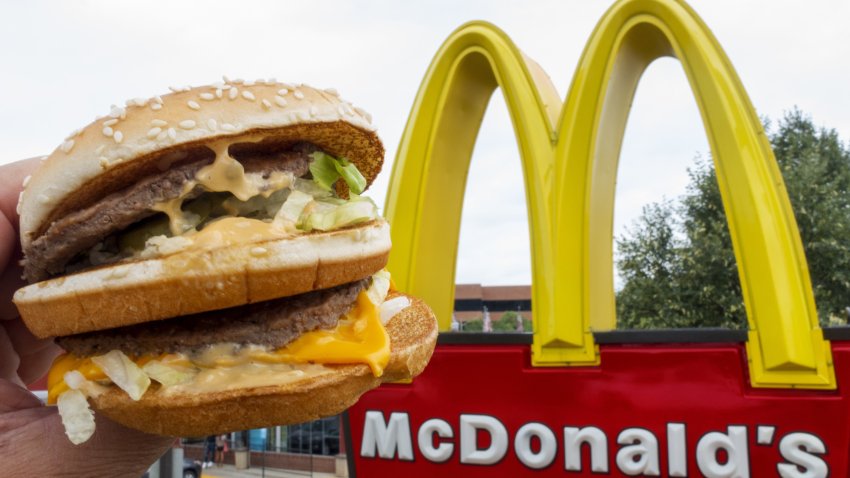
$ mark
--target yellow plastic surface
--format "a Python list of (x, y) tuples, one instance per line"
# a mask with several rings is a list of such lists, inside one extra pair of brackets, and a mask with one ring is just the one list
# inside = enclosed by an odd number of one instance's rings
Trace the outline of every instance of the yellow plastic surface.
[(819, 327), (806, 261), (788, 198), (766, 136), (735, 71), (710, 31), (687, 5), (677, 0), (622, 0), (606, 12), (587, 43), (562, 110), (556, 92), (543, 71), (519, 51), (501, 30), (484, 22), (467, 23), (452, 34), (436, 54), (416, 98), (394, 166), (386, 208), (394, 245), (389, 267), (401, 289), (423, 297), (435, 310), (442, 330), (448, 330), (453, 306), (454, 273), (463, 194), (473, 145), (488, 99), (497, 86), (502, 88), (518, 140), (525, 181), (532, 250), (532, 300), (536, 312), (532, 362), (539, 366), (598, 364), (598, 351), (590, 331), (613, 329), (616, 324), (613, 279), (613, 205), (618, 158), (630, 105), (643, 70), (656, 58), (674, 55), (682, 64), (698, 104), (710, 144), (739, 269), (750, 330), (747, 346), (752, 384), (759, 387), (836, 388), (830, 348)]
[(536, 317), (555, 317), (552, 307), (555, 260), (554, 256), (551, 205), (553, 200), (552, 185), (554, 179), (552, 126), (557, 121), (560, 99), (550, 80), (537, 65), (523, 55), (503, 32), (488, 23), (474, 22), (462, 26), (449, 37), (436, 55), (422, 83), (401, 141), (393, 170), (384, 213), (391, 222), (393, 247), (388, 266), (399, 290), (408, 291), (423, 298), (435, 312), (442, 330), (449, 330), (454, 302), (455, 269), (463, 195), (473, 147), (487, 105), (495, 87), (501, 87), (514, 127), (522, 160), (532, 247), (532, 298)]

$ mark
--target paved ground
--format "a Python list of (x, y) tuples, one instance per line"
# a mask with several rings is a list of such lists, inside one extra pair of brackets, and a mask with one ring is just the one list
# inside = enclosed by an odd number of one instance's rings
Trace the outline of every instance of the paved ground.
[(264, 476), (267, 478), (331, 478), (336, 476), (334, 474), (322, 473), (312, 473), (304, 471), (286, 471), (275, 469), (265, 469), (265, 475), (261, 468), (257, 467), (241, 470), (237, 470), (233, 465), (223, 465), (225, 466), (207, 468), (203, 470), (203, 478), (261, 478)]

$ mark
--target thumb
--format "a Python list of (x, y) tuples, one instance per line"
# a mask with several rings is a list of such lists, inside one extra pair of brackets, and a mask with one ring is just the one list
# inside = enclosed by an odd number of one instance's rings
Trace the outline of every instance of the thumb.
[(73, 445), (65, 435), (61, 419), (55, 407), (39, 407), (21, 410), (2, 415), (4, 421), (23, 424), (14, 430), (6, 430), (0, 434), (0, 456), (4, 457), (0, 462), (0, 476), (54, 476), (66, 474), (70, 476), (138, 477), (173, 444), (175, 438), (151, 435), (124, 427), (96, 413), (96, 432), (90, 440), (80, 445)]

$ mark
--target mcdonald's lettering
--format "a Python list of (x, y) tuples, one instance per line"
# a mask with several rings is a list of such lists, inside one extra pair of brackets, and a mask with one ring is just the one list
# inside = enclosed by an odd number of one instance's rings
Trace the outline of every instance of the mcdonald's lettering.
[[(829, 467), (825, 459), (827, 448), (823, 440), (813, 433), (795, 431), (776, 437), (777, 426), (764, 424), (751, 427), (746, 425), (728, 425), (725, 429), (693, 433), (685, 423), (667, 423), (661, 433), (637, 426), (625, 428), (613, 435), (594, 425), (551, 425), (534, 421), (524, 423), (511, 433), (498, 417), (481, 414), (460, 414), (454, 427), (449, 420), (438, 418), (429, 418), (419, 425), (415, 441), (420, 458), (437, 464), (453, 460), (464, 466), (494, 466), (506, 459), (515, 459), (527, 468), (537, 470), (559, 465), (566, 471), (576, 472), (609, 473), (612, 467), (624, 475), (689, 477), (688, 454), (692, 457), (700, 474), (708, 478), (749, 477), (751, 472), (750, 451), (756, 447), (771, 450), (776, 464), (775, 468), (782, 477), (824, 478), (829, 476)], [(409, 413), (392, 411), (387, 421), (381, 411), (371, 410), (366, 413), (360, 457), (415, 462), (417, 457), (413, 447), (414, 439)], [(558, 465), (554, 464), (560, 450), (564, 460)], [(689, 451), (687, 435), (696, 438)]]

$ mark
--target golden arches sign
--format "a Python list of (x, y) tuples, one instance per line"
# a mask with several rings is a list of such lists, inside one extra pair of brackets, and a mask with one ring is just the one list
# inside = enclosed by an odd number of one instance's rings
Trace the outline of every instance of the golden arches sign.
[(607, 11), (589, 39), (563, 106), (549, 78), (536, 63), (524, 56), (501, 30), (484, 22), (467, 23), (452, 34), (438, 51), (420, 87), (397, 154), (386, 205), (394, 246), (389, 266), (399, 287), (424, 298), (433, 306), (442, 328), (447, 330), (453, 307), (453, 288), (462, 201), (473, 145), (491, 94), (501, 86), (512, 120), (522, 160), (532, 248), (532, 301), (536, 312), (532, 361), (537, 366), (597, 364), (600, 356), (591, 331), (611, 330), (616, 325), (612, 271), (612, 235), (614, 190), (619, 153), (631, 101), (642, 73), (653, 60), (666, 55), (679, 58), (695, 96), (709, 140), (738, 265), (749, 324), (747, 348), (752, 385), (766, 387), (835, 388), (830, 348), (819, 327), (806, 261), (784, 185), (762, 127), (731, 64), (710, 31), (688, 6), (677, 0), (621, 0)]

